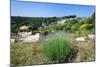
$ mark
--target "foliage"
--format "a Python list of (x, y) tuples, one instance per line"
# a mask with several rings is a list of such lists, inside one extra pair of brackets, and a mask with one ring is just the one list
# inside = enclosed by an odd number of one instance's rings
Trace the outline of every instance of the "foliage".
[(80, 25), (79, 29), (81, 30), (85, 29), (88, 30), (92, 29), (93, 25), (91, 24), (83, 24), (81, 25)]
[[(71, 56), (71, 54), (72, 54), (74, 49), (71, 47), (71, 43), (70, 42), (67, 38), (66, 34), (64, 33), (60, 33), (62, 32), (54, 34), (53, 33), (53, 37), (52, 34), (47, 41), (42, 42), (42, 46), (43, 46), (41, 50), (47, 57), (49, 61), (50, 59), (51, 63), (53, 60), (54, 63), (59, 62), (57, 63), (64, 62), (68, 62), (68, 61)], [(51, 38), (51, 36), (52, 36), (52, 37)]]
[(90, 30), (82, 29), (84, 30), (79, 30), (75, 32), (76, 36), (86, 36), (92, 32)]
[(76, 24), (72, 25), (71, 30), (73, 32), (78, 30), (80, 26), (79, 23), (74, 23)]
[[(48, 33), (49, 32), (53, 30), (57, 31), (61, 30), (72, 33), (76, 33), (77, 30), (77, 33), (84, 34), (84, 32), (89, 32), (88, 33), (88, 34), (93, 33), (95, 33), (95, 13), (92, 13), (94, 14), (89, 17), (77, 17), (74, 15), (65, 16), (61, 17), (13, 17), (12, 15), (11, 20), (11, 32), (16, 33), (19, 31), (18, 28), (23, 25), (28, 25), (29, 26), (29, 30), (27, 31), (32, 31), (33, 33), (34, 34), (38, 32), (43, 33), (41, 34), (47, 35)], [(57, 21), (62, 18), (62, 19), (66, 19), (66, 20), (63, 24), (57, 25), (56, 21)], [(38, 28), (43, 27), (40, 29)], [(83, 32), (81, 31), (82, 29), (83, 31)], [(44, 26), (42, 25), (45, 24)]]
[(69, 18), (75, 18), (77, 16), (75, 15), (71, 15), (67, 16), (63, 16), (62, 18), (64, 19)]

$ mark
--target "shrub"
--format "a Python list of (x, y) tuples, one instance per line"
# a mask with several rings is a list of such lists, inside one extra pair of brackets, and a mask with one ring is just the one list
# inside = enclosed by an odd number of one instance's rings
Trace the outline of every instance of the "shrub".
[(44, 35), (47, 35), (48, 34), (48, 30), (46, 29), (42, 29), (40, 33)]
[(91, 24), (83, 24), (81, 25), (80, 25), (79, 29), (82, 30), (84, 29), (89, 30), (93, 28), (93, 25)]
[(49, 60), (55, 62), (53, 63), (58, 62), (59, 63), (64, 62), (68, 62), (72, 55), (74, 49), (71, 47), (71, 43), (70, 42), (67, 38), (66, 34), (64, 33), (56, 33), (55, 35), (54, 33), (52, 37), (52, 35), (48, 37), (50, 38), (46, 41), (42, 42), (42, 46), (43, 46), (41, 50), (47, 57)]
[(38, 33), (40, 32), (38, 30), (34, 30), (33, 32), (32, 30), (32, 35), (36, 35), (34, 34)]

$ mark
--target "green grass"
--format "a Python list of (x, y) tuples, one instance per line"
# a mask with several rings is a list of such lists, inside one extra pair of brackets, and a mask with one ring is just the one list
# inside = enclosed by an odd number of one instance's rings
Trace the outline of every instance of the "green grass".
[[(42, 47), (41, 51), (47, 56), (48, 60), (54, 63), (57, 63), (68, 62), (71, 57), (72, 57), (72, 52), (73, 54), (74, 50), (72, 47), (70, 40), (67, 39), (68, 36), (67, 35), (65, 32), (60, 32), (50, 35), (48, 40), (43, 42), (42, 43)], [(52, 35), (53, 35), (53, 36), (52, 37)]]

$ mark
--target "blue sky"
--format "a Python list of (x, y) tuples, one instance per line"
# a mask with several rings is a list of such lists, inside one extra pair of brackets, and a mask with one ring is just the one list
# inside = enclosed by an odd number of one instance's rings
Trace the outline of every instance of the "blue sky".
[(80, 17), (84, 17), (91, 16), (95, 10), (95, 6), (85, 5), (80, 5), (66, 4), (56, 4), (52, 3), (54, 4), (50, 3), (43, 3), (37, 2), (39, 3), (35, 2), (27, 2), (15, 1), (11, 1), (11, 16), (18, 16), (33, 17), (54, 17), (54, 16), (58, 17), (70, 15), (76, 15)]

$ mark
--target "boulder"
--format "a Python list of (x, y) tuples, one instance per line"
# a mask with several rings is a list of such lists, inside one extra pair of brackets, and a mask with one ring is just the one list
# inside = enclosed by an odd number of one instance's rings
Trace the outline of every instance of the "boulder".
[(94, 40), (95, 39), (95, 35), (93, 34), (89, 34), (88, 37), (89, 39)]
[(15, 41), (15, 39), (13, 38), (11, 38), (11, 43), (12, 45)]
[(28, 43), (32, 42), (36, 42), (39, 41), (40, 36), (38, 32), (37, 34), (28, 36), (24, 39), (23, 38), (23, 42), (30, 42)]
[(86, 37), (78, 37), (74, 40), (79, 41), (86, 41)]
[(28, 36), (32, 35), (32, 32), (19, 32), (18, 35), (24, 38)]
[(18, 29), (23, 30), (27, 30), (29, 27), (25, 25), (22, 26)]

